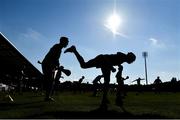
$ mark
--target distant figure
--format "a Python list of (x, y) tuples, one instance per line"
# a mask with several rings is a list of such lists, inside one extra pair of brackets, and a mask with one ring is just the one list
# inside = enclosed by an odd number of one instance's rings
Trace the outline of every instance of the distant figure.
[(154, 83), (155, 93), (160, 93), (160, 85), (162, 82), (159, 76), (155, 79)]
[(20, 71), (20, 76), (18, 86), (18, 90), (19, 94), (23, 95), (21, 94), (23, 94), (22, 90), (23, 92), (23, 85), (24, 87), (23, 83), (25, 79), (25, 71), (26, 67), (23, 65), (22, 69)]
[(79, 81), (80, 85), (85, 77), (83, 75), (79, 80), (78, 83)]
[(82, 56), (77, 51), (75, 46), (71, 46), (71, 47), (65, 50), (65, 54), (66, 52), (70, 52), (74, 53), (77, 59), (78, 60), (81, 67), (82, 68), (86, 69), (87, 68), (93, 68), (91, 67), (101, 68), (102, 74), (104, 77), (104, 83), (103, 92), (103, 96), (101, 104), (100, 109), (106, 110), (107, 108), (108, 101), (107, 96), (108, 91), (109, 87), (110, 77), (111, 71), (114, 72), (115, 72), (115, 68), (112, 66), (116, 66), (121, 64), (125, 62), (128, 62), (126, 63), (130, 64), (135, 61), (136, 57), (132, 52), (131, 52), (127, 54), (123, 54), (125, 53), (118, 52), (115, 54), (107, 54), (103, 55), (101, 54), (92, 59), (87, 62), (85, 62)]
[(85, 77), (83, 76), (77, 81), (72, 82), (74, 83), (74, 87), (73, 85), (74, 89), (74, 93), (76, 93), (78, 90), (81, 94), (82, 89), (81, 84), (83, 80)]
[(138, 93), (141, 93), (142, 92), (141, 87), (141, 80), (145, 80), (143, 77), (143, 79), (139, 77), (139, 78), (131, 82), (133, 82), (137, 81), (137, 92), (139, 92), (135, 94), (138, 95)]
[(129, 76), (128, 76), (125, 78), (122, 77), (123, 66), (121, 65), (118, 66), (118, 71), (116, 75), (117, 82), (118, 84), (117, 88), (116, 101), (116, 105), (119, 106), (124, 110), (123, 103), (122, 99), (124, 98), (126, 94), (124, 88), (124, 80), (129, 79)]
[(44, 76), (44, 87), (46, 91), (45, 100), (46, 101), (53, 101), (55, 100), (51, 97), (52, 95), (53, 85), (55, 78), (54, 73), (55, 75), (55, 70), (60, 66), (59, 61), (59, 60), (61, 53), (62, 49), (66, 47), (68, 45), (68, 41), (69, 42), (67, 37), (61, 37), (59, 43), (54, 45), (46, 55), (42, 62), (42, 69)]
[(100, 81), (103, 76), (104, 75), (98, 75), (93, 81), (93, 96), (95, 97), (97, 94), (99, 87), (99, 82), (101, 85), (101, 81)]
[(158, 84), (162, 83), (162, 82), (159, 76), (155, 79), (154, 84)]
[(175, 93), (176, 92), (177, 92), (178, 87), (179, 87), (177, 83), (178, 83), (176, 77), (173, 77), (171, 80), (171, 91)]
[(11, 96), (10, 93), (10, 88), (11, 90), (10, 86), (2, 83), (0, 83), (0, 103), (1, 101), (8, 102), (14, 102), (14, 100)]
[(173, 84), (176, 84), (177, 82), (177, 80), (174, 76), (171, 80), (172, 85)]
[(139, 78), (133, 81), (131, 82), (133, 82), (137, 81), (137, 85), (140, 86), (141, 85), (140, 81), (141, 83), (141, 80), (146, 80), (144, 79), (143, 79), (139, 77)]

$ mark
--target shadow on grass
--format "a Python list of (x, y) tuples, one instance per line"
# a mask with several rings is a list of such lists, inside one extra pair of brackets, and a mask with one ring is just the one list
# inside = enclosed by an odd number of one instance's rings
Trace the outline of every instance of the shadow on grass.
[[(9, 102), (1, 102), (0, 105), (0, 111), (5, 110), (11, 109), (15, 107), (16, 108), (21, 106), (24, 107), (25, 105), (29, 105), (41, 103), (44, 101), (36, 101), (34, 102), (29, 102), (23, 103)], [(37, 107), (37, 106), (36, 105), (36, 107)]]
[[(98, 108), (90, 111), (55, 111), (39, 113), (30, 113), (30, 114), (26, 116), (26, 115), (19, 118), (33, 118), (31, 119), (38, 118), (47, 118), (54, 119), (52, 118), (65, 119), (147, 119), (145, 118), (154, 119), (167, 119), (167, 117), (158, 115), (159, 114), (147, 114), (135, 115), (131, 113), (127, 112), (120, 112), (113, 110), (103, 110)], [(29, 105), (31, 108), (34, 103), (36, 108), (37, 107), (41, 107), (42, 104), (39, 105), (39, 103), (45, 103), (42, 101), (34, 101), (36, 102), (18, 103), (0, 103), (0, 111), (2, 111), (10, 109), (17, 108), (21, 109), (22, 106), (23, 110), (26, 106), (28, 109)]]
[(62, 111), (50, 112), (46, 112), (42, 114), (38, 114), (30, 116), (25, 117), (28, 118), (50, 118), (67, 119), (128, 119), (126, 118), (133, 119), (139, 119), (137, 118), (144, 119), (146, 118), (155, 119), (153, 118), (157, 119), (161, 119), (166, 118), (167, 120), (167, 117), (162, 116), (158, 115), (150, 114), (134, 115), (128, 112), (119, 112), (112, 110), (104, 111), (98, 110), (100, 109), (96, 109), (88, 112), (76, 111)]

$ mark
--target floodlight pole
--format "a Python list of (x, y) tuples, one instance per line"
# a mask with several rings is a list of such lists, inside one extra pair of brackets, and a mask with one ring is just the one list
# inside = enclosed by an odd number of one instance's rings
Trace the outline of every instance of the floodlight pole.
[(145, 75), (146, 81), (146, 85), (148, 85), (147, 72), (147, 66), (146, 59), (148, 55), (148, 52), (143, 52), (142, 55), (144, 57), (145, 65)]

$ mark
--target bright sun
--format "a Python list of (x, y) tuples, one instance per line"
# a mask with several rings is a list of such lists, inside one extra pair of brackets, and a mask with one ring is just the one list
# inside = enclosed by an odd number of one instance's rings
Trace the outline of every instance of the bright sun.
[(113, 35), (117, 35), (120, 33), (118, 32), (120, 25), (121, 27), (122, 20), (119, 15), (115, 12), (112, 12), (114, 13), (110, 16), (109, 17), (106, 22), (105, 25), (105, 27), (109, 29), (113, 34)]

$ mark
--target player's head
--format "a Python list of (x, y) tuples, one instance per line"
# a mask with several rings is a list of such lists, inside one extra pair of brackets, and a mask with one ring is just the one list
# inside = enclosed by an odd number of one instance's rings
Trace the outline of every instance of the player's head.
[(61, 37), (60, 40), (60, 44), (64, 47), (66, 47), (68, 45), (69, 41), (67, 37)]
[(130, 64), (135, 61), (136, 57), (134, 53), (130, 52), (129, 51), (127, 55), (125, 56), (127, 56), (126, 60), (127, 58), (127, 63)]

